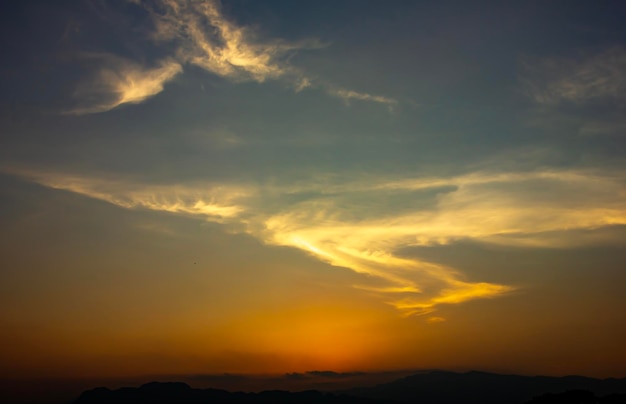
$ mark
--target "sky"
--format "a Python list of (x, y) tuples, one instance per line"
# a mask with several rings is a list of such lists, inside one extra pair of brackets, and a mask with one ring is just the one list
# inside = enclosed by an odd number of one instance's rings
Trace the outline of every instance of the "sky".
[(412, 369), (485, 370), (505, 373), (626, 377), (626, 56), (626, 6), (620, 1), (480, 1), (102, 0), (68, 1), (27, 0), (2, 2), (0, 19), (0, 378), (119, 378), (145, 375), (314, 374), (304, 372), (387, 372)]

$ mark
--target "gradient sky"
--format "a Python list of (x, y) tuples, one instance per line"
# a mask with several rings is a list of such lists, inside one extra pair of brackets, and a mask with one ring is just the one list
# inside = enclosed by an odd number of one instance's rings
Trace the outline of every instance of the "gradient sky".
[(478, 1), (254, 0), (188, 1), (183, 0), (69, 1), (30, 0), (2, 2), (0, 19), (0, 377), (128, 377), (146, 374), (280, 373), (319, 370), (375, 372), (396, 369), (476, 369), (528, 374), (626, 376), (626, 9), (622, 1)]

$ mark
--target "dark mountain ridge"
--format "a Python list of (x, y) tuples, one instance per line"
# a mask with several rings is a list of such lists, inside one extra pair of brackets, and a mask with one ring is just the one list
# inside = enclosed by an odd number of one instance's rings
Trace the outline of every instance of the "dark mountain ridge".
[(579, 376), (570, 376), (560, 377), (505, 375), (474, 371), (463, 373), (440, 371), (430, 371), (402, 378), (393, 382), (370, 387), (356, 388), (343, 391), (343, 393), (360, 397), (391, 399), (403, 403), (416, 402), (428, 404), (522, 404), (547, 393), (561, 393), (571, 390), (585, 390), (597, 396), (604, 396), (616, 393), (626, 393), (626, 379), (597, 379)]
[(159, 382), (153, 382), (137, 387), (126, 387), (114, 390), (103, 387), (97, 388), (83, 392), (74, 404), (142, 404), (146, 403), (155, 404), (205, 404), (209, 403), (230, 404), (288, 404), (292, 403), (309, 404), (395, 404), (391, 401), (349, 396), (342, 394), (323, 393), (315, 390), (299, 392), (292, 392), (276, 390), (257, 393), (231, 392), (217, 389), (195, 389), (184, 383), (178, 382), (163, 383)]
[(402, 378), (392, 382), (371, 387), (365, 387), (326, 393), (314, 390), (295, 392), (276, 390), (255, 393), (233, 392), (217, 389), (195, 389), (184, 383), (176, 382), (165, 383), (153, 382), (137, 387), (126, 387), (115, 390), (102, 387), (86, 391), (73, 403), (78, 404), (142, 403), (161, 404), (169, 403), (284, 404), (292, 403), (307, 404), (375, 404), (410, 403), (433, 404), (573, 404), (626, 404), (626, 379), (599, 379), (577, 376), (556, 377), (505, 375), (474, 371), (465, 373), (438, 371), (429, 371)]

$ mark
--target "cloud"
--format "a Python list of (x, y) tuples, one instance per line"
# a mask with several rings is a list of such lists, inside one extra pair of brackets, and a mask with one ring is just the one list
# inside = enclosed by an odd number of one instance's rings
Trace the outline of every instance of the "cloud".
[(21, 176), (39, 184), (55, 189), (65, 190), (104, 201), (123, 208), (132, 209), (140, 208), (171, 213), (203, 217), (208, 220), (216, 222), (225, 222), (240, 215), (244, 207), (236, 205), (235, 200), (242, 198), (246, 195), (246, 190), (240, 187), (236, 187), (219, 184), (205, 184), (194, 186), (172, 186), (144, 185), (130, 182), (45, 172), (27, 171), (21, 171)]
[[(438, 304), (456, 304), (478, 298), (495, 297), (515, 289), (509, 286), (484, 283), (467, 282), (459, 272), (449, 267), (419, 260), (399, 257), (393, 254), (398, 248), (419, 244), (421, 227), (429, 225), (428, 220), (422, 220), (417, 216), (393, 216), (372, 220), (342, 221), (340, 209), (330, 207), (325, 210), (319, 205), (307, 203), (291, 208), (285, 213), (272, 216), (265, 221), (266, 233), (263, 237), (267, 243), (296, 247), (331, 265), (348, 268), (377, 280), (374, 285), (353, 285), (358, 288), (380, 296), (387, 302), (408, 315), (430, 313)], [(440, 233), (446, 233), (446, 229), (440, 229)]]
[(622, 46), (616, 46), (595, 54), (584, 54), (571, 58), (527, 58), (523, 60), (519, 78), (521, 91), (537, 106), (531, 113), (529, 121), (530, 126), (542, 127), (552, 135), (566, 130), (570, 135), (577, 135), (583, 137), (610, 137), (626, 135), (626, 52)]
[(257, 41), (254, 32), (244, 27), (240, 27), (229, 21), (222, 15), (219, 3), (215, 1), (192, 1), (166, 0), (161, 3), (166, 10), (164, 14), (152, 13), (155, 19), (156, 38), (178, 41), (177, 57), (182, 61), (196, 65), (217, 75), (235, 80), (252, 80), (260, 82), (289, 74), (298, 75), (298, 73), (285, 63), (284, 58), (288, 52), (310, 46), (318, 46), (315, 41), (297, 44), (289, 44), (282, 41)]
[[(286, 79), (298, 93), (307, 88), (323, 87), (328, 94), (346, 101), (355, 100), (375, 102), (391, 106), (397, 104), (396, 100), (384, 96), (374, 95), (336, 87), (328, 84), (322, 85), (303, 71), (289, 64), (287, 59), (295, 51), (303, 49), (316, 49), (324, 46), (317, 40), (308, 40), (290, 43), (282, 40), (260, 40), (252, 29), (238, 26), (224, 17), (219, 2), (215, 1), (195, 2), (176, 0), (166, 0), (162, 3), (168, 11), (164, 14), (153, 13), (157, 30), (154, 37), (161, 39), (175, 39), (181, 43), (177, 53), (181, 61), (194, 64), (217, 75), (237, 81), (253, 80), (259, 82), (271, 79)], [(207, 26), (211, 26), (214, 30), (207, 30)]]
[[(600, 230), (626, 225), (626, 177), (620, 172), (551, 171), (499, 173), (479, 172), (454, 177), (389, 179), (354, 179), (335, 184), (330, 178), (285, 186), (241, 185), (205, 183), (153, 186), (110, 180), (41, 172), (13, 170), (13, 173), (52, 188), (66, 190), (109, 202), (123, 208), (146, 209), (187, 215), (230, 225), (234, 231), (246, 232), (268, 244), (297, 248), (331, 265), (350, 269), (365, 276), (362, 282), (353, 286), (375, 296), (407, 315), (423, 315), (433, 312), (439, 305), (454, 305), (474, 300), (500, 297), (515, 290), (516, 286), (469, 280), (458, 269), (404, 255), (400, 252), (408, 247), (450, 244), (464, 240), (516, 247), (564, 248), (595, 242), (609, 242), (620, 234), (607, 232), (600, 238), (589, 236)], [(302, 197), (293, 198), (294, 192)]]
[(296, 93), (308, 88), (321, 88), (328, 94), (346, 101), (357, 100), (384, 104), (390, 107), (398, 103), (395, 99), (336, 87), (316, 79), (304, 71), (290, 64), (289, 59), (297, 50), (322, 48), (320, 41), (313, 39), (292, 42), (276, 39), (261, 39), (255, 31), (248, 27), (239, 26), (224, 17), (219, 1), (199, 1), (165, 0), (150, 2), (136, 0), (132, 2), (143, 7), (151, 15), (154, 26), (151, 36), (157, 43), (173, 45), (172, 54), (151, 69), (126, 59), (109, 55), (99, 55), (102, 64), (94, 78), (83, 83), (75, 95), (86, 105), (72, 110), (71, 114), (82, 114), (104, 112), (125, 104), (137, 104), (161, 92), (164, 84), (182, 71), (184, 65), (195, 65), (211, 73), (235, 82), (255, 81), (261, 83), (270, 80), (282, 80), (292, 87)]
[(626, 51), (620, 47), (614, 47), (598, 54), (580, 58), (552, 58), (540, 60), (527, 59), (523, 63), (520, 79), (524, 93), (536, 103), (546, 106), (554, 106), (564, 102), (579, 104), (600, 100), (617, 101), (623, 103), (626, 99)]
[(85, 105), (71, 110), (66, 113), (79, 115), (91, 113), (105, 112), (124, 104), (137, 104), (161, 92), (165, 83), (169, 81), (182, 71), (182, 66), (177, 62), (171, 59), (165, 59), (159, 62), (156, 67), (147, 68), (129, 60), (106, 54), (85, 55), (100, 62), (101, 66), (93, 79), (83, 83), (74, 94)]
[(391, 108), (399, 103), (397, 100), (387, 97), (375, 95), (344, 89), (329, 87), (326, 90), (329, 95), (342, 99), (348, 104), (351, 100), (366, 101), (384, 104)]

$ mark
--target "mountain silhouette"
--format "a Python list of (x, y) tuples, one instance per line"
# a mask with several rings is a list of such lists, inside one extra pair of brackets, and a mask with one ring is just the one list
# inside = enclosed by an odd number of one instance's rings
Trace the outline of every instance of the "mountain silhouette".
[(304, 404), (395, 404), (391, 401), (349, 396), (344, 394), (323, 393), (313, 390), (301, 392), (276, 391), (267, 391), (256, 393), (229, 392), (224, 390), (214, 389), (195, 389), (184, 383), (176, 382), (164, 383), (152, 382), (137, 388), (127, 387), (113, 390), (103, 387), (97, 388), (83, 392), (74, 404), (170, 404), (205, 404), (209, 403), (230, 404), (289, 404), (293, 403)]
[(464, 373), (429, 371), (402, 378), (392, 382), (371, 387), (356, 388), (326, 393), (314, 390), (295, 392), (276, 390), (254, 393), (234, 392), (218, 389), (195, 389), (184, 383), (178, 382), (163, 383), (153, 382), (137, 387), (126, 387), (114, 390), (102, 387), (83, 392), (74, 404), (109, 404), (113, 403), (132, 404), (167, 404), (174, 403), (193, 404), (197, 403), (244, 404), (393, 404), (411, 403), (430, 404), (626, 404), (626, 379), (597, 379), (578, 376), (557, 377), (505, 375), (473, 371)]
[[(619, 393), (626, 393), (626, 379), (597, 379), (578, 376), (557, 377), (505, 375), (474, 371), (465, 373), (438, 371), (430, 371), (409, 376), (392, 382), (371, 387), (357, 388), (342, 391), (342, 393), (362, 397), (393, 400), (402, 403), (449, 404), (523, 404), (548, 393), (562, 393), (571, 390), (585, 390), (592, 395), (603, 396), (614, 394), (613, 399), (620, 400)], [(564, 401), (570, 403), (585, 404), (585, 401)], [(534, 400), (533, 404), (545, 403)], [(557, 399), (560, 397), (549, 397), (545, 399)]]

